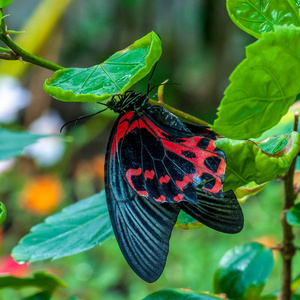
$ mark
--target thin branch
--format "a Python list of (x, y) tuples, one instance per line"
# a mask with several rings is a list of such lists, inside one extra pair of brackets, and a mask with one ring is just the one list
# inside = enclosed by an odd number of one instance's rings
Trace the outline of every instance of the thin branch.
[[(281, 219), (283, 234), (283, 241), (281, 245), (281, 253), (283, 261), (282, 280), (281, 300), (291, 300), (291, 287), (290, 289), (292, 278), (292, 259), (295, 254), (296, 250), (294, 243), (294, 236), (292, 228), (287, 222), (286, 219), (287, 214), (290, 208), (293, 207), (296, 196), (294, 189), (294, 174), (296, 162), (297, 157), (295, 157), (292, 164), (289, 169), (284, 178), (284, 184), (285, 194), (284, 205)], [(295, 114), (294, 131), (297, 131), (298, 127), (298, 122), (299, 114), (297, 111)]]
[(14, 56), (10, 55), (6, 56), (3, 50), (2, 54), (1, 52), (1, 56), (0, 58), (5, 59), (17, 59), (37, 65), (50, 70), (55, 71), (61, 69), (63, 69), (63, 67), (46, 60), (43, 59), (37, 56), (31, 54), (27, 52), (14, 43), (12, 39), (8, 36), (7, 31), (6, 32), (2, 32), (0, 35), (0, 40), (4, 42), (13, 52)]

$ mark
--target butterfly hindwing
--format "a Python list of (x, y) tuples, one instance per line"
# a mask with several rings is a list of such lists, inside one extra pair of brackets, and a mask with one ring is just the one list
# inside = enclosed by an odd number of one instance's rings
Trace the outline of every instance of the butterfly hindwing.
[(107, 202), (111, 220), (115, 235), (121, 250), (126, 260), (133, 270), (144, 280), (148, 282), (153, 282), (159, 278), (164, 268), (169, 248), (169, 240), (180, 209), (177, 205), (173, 206), (167, 203), (163, 204), (152, 203), (146, 198), (140, 195), (134, 191), (128, 182), (125, 175), (120, 162), (120, 149), (118, 149), (122, 142), (122, 137), (123, 133), (118, 131), (123, 127), (118, 123), (125, 119), (121, 117), (116, 122), (109, 141), (106, 157), (105, 170), (105, 182)]
[(230, 191), (224, 192), (222, 198), (218, 198), (213, 196), (209, 196), (205, 195), (202, 191), (198, 191), (197, 195), (198, 201), (198, 205), (191, 205), (190, 203), (186, 202), (181, 203), (181, 208), (187, 213), (200, 222), (209, 227), (215, 230), (226, 233), (237, 233), (241, 231), (243, 227), (244, 221), (243, 213), (235, 195), (231, 189)]

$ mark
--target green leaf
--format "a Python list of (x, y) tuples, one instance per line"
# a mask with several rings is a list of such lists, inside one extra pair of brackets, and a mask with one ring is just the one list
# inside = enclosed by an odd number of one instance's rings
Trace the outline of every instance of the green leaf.
[(296, 292), (300, 285), (300, 274), (298, 275), (294, 278), (292, 279), (291, 286), (291, 292), (294, 293)]
[(16, 277), (12, 276), (0, 276), (0, 289), (9, 287), (12, 288), (16, 288), (33, 287), (37, 287), (43, 290), (52, 291), (59, 287), (66, 287), (66, 284), (62, 281), (54, 276), (55, 275), (48, 274), (44, 272), (37, 272), (35, 273), (29, 277), (25, 278)]
[(219, 134), (234, 139), (245, 139), (258, 137), (265, 131), (276, 125), (294, 102), (300, 90), (300, 28), (288, 27), (276, 27), (274, 32), (264, 34), (261, 39), (246, 48), (246, 58), (234, 71), (230, 77), (231, 83), (225, 92), (225, 96), (223, 99), (219, 108), (218, 117), (215, 121), (212, 129)]
[(299, 227), (300, 225), (300, 203), (298, 203), (291, 208), (287, 214), (287, 215), (286, 219), (288, 224), (292, 226), (296, 226)]
[(104, 190), (102, 192), (64, 208), (62, 212), (53, 215), (45, 219), (44, 223), (34, 226), (29, 234), (22, 238), (19, 244), (13, 249), (12, 254), (13, 258), (17, 261), (28, 261), (32, 262), (39, 261), (51, 258), (56, 259), (78, 253), (89, 249), (99, 244), (104, 242), (109, 238), (113, 236), (113, 232), (108, 213)]
[(189, 291), (177, 290), (163, 290), (151, 294), (149, 295), (145, 298), (142, 300), (202, 300), (221, 299), (225, 299), (220, 297), (216, 295), (205, 293)]
[[(262, 184), (270, 181), (276, 178), (286, 172), (293, 161), (298, 152), (300, 143), (299, 134), (296, 132), (291, 132), (288, 136), (288, 142), (283, 149), (282, 137), (277, 137), (276, 139), (281, 146), (278, 146), (274, 143), (275, 139), (271, 138), (257, 144), (250, 140), (246, 141), (232, 140), (224, 138), (223, 139), (219, 139), (214, 142), (215, 146), (219, 148), (225, 152), (227, 160), (227, 164), (225, 174), (224, 190), (235, 190), (239, 187), (243, 186), (253, 181), (257, 184)], [(264, 151), (260, 148), (260, 144), (265, 149), (281, 149), (279, 152), (270, 154)], [(268, 140), (272, 146), (268, 146)]]
[(6, 7), (11, 4), (14, 0), (0, 0), (0, 8), (2, 8)]
[(6, 218), (7, 212), (5, 205), (1, 202), (0, 203), (0, 225), (4, 223), (2, 222), (4, 222)]
[(190, 229), (194, 229), (199, 228), (203, 226), (203, 224), (198, 221), (182, 210), (181, 210), (179, 214), (176, 222), (175, 227), (179, 229), (186, 229), (184, 230)]
[(161, 42), (158, 36), (153, 32), (150, 33), (138, 40), (130, 46), (121, 51), (117, 52), (101, 64), (88, 68), (69, 68), (56, 71), (50, 79), (47, 79), (44, 85), (44, 90), (53, 97), (62, 101), (73, 102), (98, 102), (108, 98), (116, 94), (121, 94), (128, 90), (133, 85), (148, 74), (161, 55)]
[(39, 293), (38, 293), (28, 297), (24, 298), (21, 299), (23, 300), (50, 300), (51, 298), (51, 293), (47, 292), (49, 291), (44, 291)]
[(273, 268), (274, 262), (272, 251), (261, 244), (253, 242), (238, 246), (228, 251), (221, 260), (214, 276), (214, 289), (215, 293), (225, 293), (230, 298), (238, 300), (243, 299), (258, 299), (265, 284), (270, 275)]
[(230, 17), (235, 24), (241, 29), (259, 39), (263, 33), (274, 31), (274, 26), (278, 25), (287, 26), (291, 25), (300, 26), (300, 20), (297, 6), (294, 0), (287, 0), (283, 1), (273, 0), (227, 0), (227, 9)]
[(36, 142), (39, 138), (48, 137), (45, 135), (36, 135), (26, 132), (18, 132), (9, 130), (2, 128), (0, 128), (0, 160), (5, 160), (15, 156), (21, 155), (24, 147)]
[(249, 196), (255, 195), (265, 188), (265, 186), (270, 182), (266, 182), (262, 184), (257, 184), (253, 181), (245, 185), (241, 186), (234, 191), (235, 194), (240, 204), (246, 201)]

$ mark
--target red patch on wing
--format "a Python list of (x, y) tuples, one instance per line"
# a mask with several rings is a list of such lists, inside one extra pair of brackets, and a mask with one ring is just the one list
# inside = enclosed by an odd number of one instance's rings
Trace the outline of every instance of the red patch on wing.
[(168, 175), (164, 175), (166, 176), (160, 178), (159, 180), (160, 184), (164, 183), (168, 183), (170, 181), (170, 177)]
[[(175, 182), (177, 187), (182, 191), (184, 190), (182, 189), (186, 186), (191, 182), (193, 182), (193, 181), (189, 176), (185, 175), (182, 181), (177, 181)], [(176, 202), (175, 198), (174, 199)]]
[(160, 197), (156, 199), (155, 197), (154, 199), (155, 201), (160, 202), (164, 202), (166, 199), (166, 197), (162, 195), (161, 197), (160, 195)]
[(144, 176), (145, 180), (150, 179), (152, 180), (154, 177), (155, 173), (152, 169), (151, 171), (146, 170), (144, 174)]
[(178, 202), (179, 201), (183, 199), (185, 197), (181, 194), (178, 194), (178, 195), (174, 197), (174, 201)]
[(134, 190), (136, 190), (133, 184), (132, 180), (132, 176), (139, 176), (142, 172), (142, 168), (137, 168), (139, 169), (128, 169), (125, 175), (128, 182)]

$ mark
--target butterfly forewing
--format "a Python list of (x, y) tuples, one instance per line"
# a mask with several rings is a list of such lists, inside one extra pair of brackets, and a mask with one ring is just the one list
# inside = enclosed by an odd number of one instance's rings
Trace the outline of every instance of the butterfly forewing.
[(169, 240), (180, 209), (178, 206), (172, 206), (169, 204), (160, 204), (152, 203), (146, 198), (140, 195), (134, 191), (124, 176), (120, 161), (120, 153), (118, 150), (118, 140), (120, 137), (117, 132), (121, 121), (127, 119), (122, 118), (117, 120), (111, 135), (107, 150), (105, 168), (105, 182), (107, 202), (111, 220), (115, 235), (121, 250), (128, 263), (138, 276), (148, 282), (152, 282), (158, 279), (164, 268), (169, 248)]
[(157, 116), (157, 108), (154, 114), (147, 111), (141, 113), (133, 112), (129, 112), (122, 116), (120, 120), (116, 135), (117, 150), (120, 156), (120, 161), (123, 174), (129, 184), (136, 193), (149, 199), (153, 202), (165, 203), (163, 202), (176, 203), (182, 201), (188, 201), (193, 203), (197, 203), (196, 191), (197, 187), (201, 187), (204, 193), (218, 197), (222, 197), (222, 186), (224, 179), (225, 165), (226, 165), (224, 153), (213, 145), (213, 140), (209, 138), (194, 134), (181, 122), (175, 117), (176, 124), (172, 124), (173, 116), (168, 114), (165, 109), (160, 108), (165, 117), (165, 123), (157, 123), (153, 116)]

